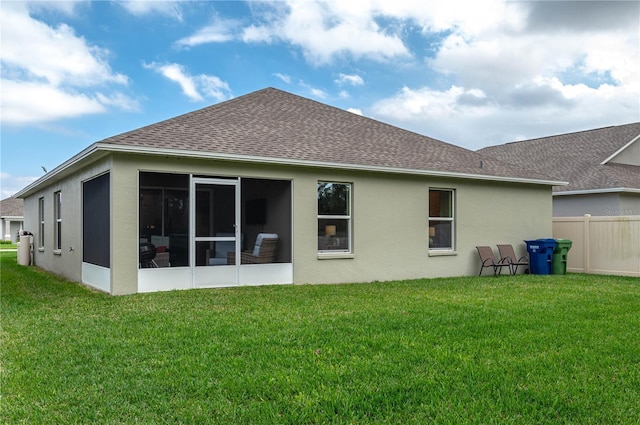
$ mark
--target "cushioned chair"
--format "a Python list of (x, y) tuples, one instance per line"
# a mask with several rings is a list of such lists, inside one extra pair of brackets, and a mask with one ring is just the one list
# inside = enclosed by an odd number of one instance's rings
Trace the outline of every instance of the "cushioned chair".
[[(269, 233), (261, 233), (257, 236), (254, 250), (250, 251), (241, 252), (241, 264), (260, 264), (273, 263), (275, 260), (277, 246), (279, 238), (277, 234)], [(235, 264), (235, 252), (227, 252), (227, 260), (228, 264)]]
[(482, 275), (483, 268), (489, 267), (493, 268), (494, 276), (499, 274), (499, 272), (501, 273), (503, 267), (507, 267), (511, 270), (509, 263), (502, 260), (498, 261), (495, 259), (494, 254), (491, 247), (487, 246), (477, 246), (476, 248), (480, 257), (482, 263), (481, 266), (479, 276)]
[(498, 244), (497, 246), (500, 254), (501, 260), (499, 261), (509, 263), (512, 275), (517, 273), (518, 266), (523, 266), (527, 267), (525, 273), (529, 272), (528, 271), (529, 262), (527, 257), (523, 257), (517, 258), (512, 245), (508, 244)]

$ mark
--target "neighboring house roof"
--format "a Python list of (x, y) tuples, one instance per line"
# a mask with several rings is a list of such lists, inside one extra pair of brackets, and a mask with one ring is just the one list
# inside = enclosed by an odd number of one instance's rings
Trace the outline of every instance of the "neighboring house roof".
[[(522, 181), (538, 184), (562, 184), (541, 173), (517, 167), (472, 151), (411, 132), (368, 118), (273, 88), (267, 88), (240, 97), (115, 136), (96, 143), (49, 174), (54, 175), (76, 162), (98, 151), (122, 152), (223, 159), (230, 160), (408, 173), (415, 173), (492, 180)], [(17, 195), (24, 196), (33, 188), (51, 177), (46, 175)]]
[(552, 176), (557, 179), (568, 181), (569, 185), (554, 187), (554, 194), (560, 195), (607, 192), (640, 192), (640, 122), (553, 136), (504, 144), (481, 149), (477, 152)]
[(15, 197), (11, 197), (0, 201), (0, 216), (2, 217), (23, 218), (23, 200)]

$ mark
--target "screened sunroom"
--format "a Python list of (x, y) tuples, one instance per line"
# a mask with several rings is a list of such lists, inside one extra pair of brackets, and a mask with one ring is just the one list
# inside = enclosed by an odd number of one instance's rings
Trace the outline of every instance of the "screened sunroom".
[(217, 177), (153, 172), (139, 172), (139, 253), (138, 292), (177, 289), (282, 283), (293, 283), (291, 238), (292, 230), (292, 199), (291, 180)]

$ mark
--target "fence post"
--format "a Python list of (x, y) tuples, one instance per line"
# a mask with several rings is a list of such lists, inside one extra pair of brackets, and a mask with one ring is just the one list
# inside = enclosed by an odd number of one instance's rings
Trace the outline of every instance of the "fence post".
[(583, 224), (583, 250), (584, 272), (589, 274), (590, 270), (590, 222), (591, 214), (585, 214)]

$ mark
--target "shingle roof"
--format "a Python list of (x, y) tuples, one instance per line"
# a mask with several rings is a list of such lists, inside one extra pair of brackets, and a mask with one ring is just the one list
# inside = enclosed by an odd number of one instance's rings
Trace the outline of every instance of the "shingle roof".
[(268, 159), (272, 158), (330, 164), (355, 165), (367, 167), (388, 167), (396, 169), (420, 170), (549, 181), (549, 176), (530, 170), (526, 170), (454, 145), (449, 144), (286, 92), (271, 87), (240, 97), (109, 138), (98, 143), (102, 146), (122, 146), (148, 148), (166, 151), (192, 151)]
[(5, 217), (23, 217), (23, 200), (14, 197), (10, 197), (0, 201), (0, 216)]
[(640, 122), (628, 124), (516, 142), (479, 149), (479, 153), (483, 154), (524, 167), (530, 168), (560, 180), (568, 181), (570, 185), (554, 188), (554, 192), (577, 191), (623, 188), (640, 189), (640, 166), (618, 164), (610, 162), (602, 164), (608, 158), (640, 135)]

